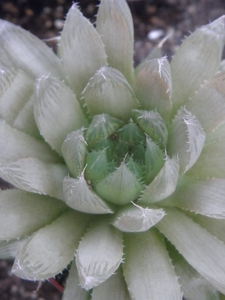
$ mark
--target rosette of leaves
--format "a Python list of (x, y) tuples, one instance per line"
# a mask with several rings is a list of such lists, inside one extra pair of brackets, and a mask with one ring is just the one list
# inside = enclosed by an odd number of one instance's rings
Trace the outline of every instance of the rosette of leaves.
[(96, 28), (84, 17), (74, 3), (67, 16), (60, 40), (59, 56), (55, 55), (46, 45), (26, 31), (5, 21), (0, 21), (0, 63), (1, 67), (0, 130), (0, 177), (16, 187), (0, 192), (0, 257), (16, 257), (12, 271), (19, 277), (30, 280), (46, 280), (70, 266), (70, 271), (63, 299), (122, 300), (172, 300), (185, 299), (194, 300), (224, 299), (225, 289), (225, 105), (225, 81), (224, 64), (221, 59), (225, 38), (224, 17), (198, 29), (186, 39), (169, 64), (166, 57), (148, 58), (134, 70), (133, 63), (133, 27), (131, 15), (125, 0), (102, 0), (97, 15)]

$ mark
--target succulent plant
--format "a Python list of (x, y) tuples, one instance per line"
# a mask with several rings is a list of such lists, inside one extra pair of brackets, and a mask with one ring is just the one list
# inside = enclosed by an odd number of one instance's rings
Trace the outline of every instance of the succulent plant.
[(0, 80), (1, 84), (0, 105), (0, 177), (13, 185), (14, 189), (0, 191), (0, 258), (16, 257), (12, 270), (20, 278), (40, 281), (53, 277), (65, 268), (71, 269), (62, 300), (80, 299), (105, 300), (164, 300), (179, 299), (196, 300), (225, 299), (225, 176), (225, 79), (224, 64), (221, 60), (225, 39), (225, 16), (198, 29), (185, 40), (170, 63), (166, 57), (150, 56), (134, 70), (133, 63), (133, 27), (131, 15), (125, 0), (102, 0), (97, 15), (96, 28), (83, 16), (75, 3), (69, 10), (61, 36), (58, 56), (42, 42), (24, 30), (6, 21), (0, 20)]

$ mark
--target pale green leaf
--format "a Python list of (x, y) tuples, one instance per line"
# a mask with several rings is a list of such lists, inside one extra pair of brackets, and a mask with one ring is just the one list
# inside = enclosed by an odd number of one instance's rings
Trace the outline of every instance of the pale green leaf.
[(63, 295), (62, 300), (85, 300), (89, 300), (89, 295), (85, 290), (80, 287), (79, 283), (79, 279), (76, 267), (74, 261), (73, 261), (70, 268), (69, 273), (69, 275), (66, 282), (66, 286)]
[(181, 288), (184, 294), (183, 295), (186, 300), (220, 300), (219, 293), (215, 287), (214, 287), (203, 277), (193, 268), (187, 263), (184, 259), (176, 250), (172, 245), (168, 243), (169, 254), (172, 259), (173, 264), (175, 268), (175, 271), (178, 276), (179, 282), (181, 284)]
[(193, 167), (187, 174), (194, 177), (203, 178), (225, 178), (225, 171), (224, 167), (225, 165), (225, 138), (222, 138), (222, 131), (221, 133), (221, 138), (219, 138), (219, 133), (218, 135), (218, 139), (211, 143), (207, 143), (204, 147), (200, 156), (197, 161)]
[(168, 145), (167, 149), (170, 156), (174, 156), (178, 155), (180, 168), (180, 173), (183, 174), (193, 166), (201, 153), (205, 140), (205, 133), (199, 122), (195, 116), (184, 108), (181, 108), (178, 112), (173, 121), (170, 128), (169, 135)]
[(0, 65), (5, 67), (12, 68), (21, 69), (34, 78), (45, 75), (49, 75), (58, 77), (62, 77), (62, 67), (60, 59), (57, 57), (51, 49), (35, 36), (20, 27), (14, 25), (8, 21), (0, 20)]
[(105, 51), (103, 43), (99, 35), (96, 30), (93, 26), (87, 19), (83, 17), (76, 4), (73, 4), (67, 15), (66, 21), (62, 32), (60, 46), (60, 51), (65, 71), (68, 76), (69, 83), (79, 99), (81, 93), (88, 81), (100, 67), (107, 64)]
[(24, 158), (16, 161), (15, 162), (0, 164), (0, 177), (4, 180), (10, 183), (16, 187), (29, 192), (42, 194), (46, 194), (61, 200), (63, 199), (63, 195), (62, 184), (63, 178), (69, 173), (65, 165), (59, 164), (52, 164), (43, 162), (36, 158)]
[(111, 224), (120, 230), (124, 232), (142, 232), (146, 231), (157, 223), (163, 218), (165, 214), (163, 210), (164, 209), (154, 209), (144, 208), (133, 203), (134, 204), (129, 204), (125, 206), (116, 213), (112, 220)]
[(225, 179), (209, 179), (201, 180), (194, 178), (187, 177), (184, 176), (180, 178), (177, 188), (175, 192), (171, 196), (161, 203), (162, 205), (166, 205), (178, 207), (183, 209), (188, 210), (215, 218), (225, 218)]
[(186, 108), (190, 111), (196, 116), (204, 130), (207, 134), (211, 132), (221, 125), (221, 124), (225, 122), (225, 87), (224, 83), (225, 79), (225, 73), (220, 73), (215, 75), (212, 79), (208, 81), (203, 85), (201, 87), (198, 92), (194, 94), (191, 100), (186, 103)]
[(94, 116), (91, 123), (88, 128), (85, 136), (88, 144), (89, 148), (97, 142), (110, 136), (124, 123), (121, 121), (108, 115), (103, 113), (104, 114), (96, 115)]
[(143, 203), (148, 204), (160, 201), (171, 195), (175, 190), (176, 189), (179, 173), (179, 165), (177, 159), (171, 158), (167, 157), (165, 163), (163, 167), (155, 178), (146, 188), (143, 192), (138, 201), (138, 203)]
[(73, 257), (76, 248), (77, 248), (79, 241), (90, 221), (89, 216), (70, 210), (68, 210), (52, 223), (39, 230), (28, 239), (18, 253), (15, 260), (12, 268), (12, 272), (19, 277), (29, 280), (43, 280), (54, 276), (60, 272), (69, 264)]
[(88, 290), (98, 285), (103, 282), (111, 276), (118, 268), (122, 261), (123, 252), (122, 233), (109, 224), (107, 218), (98, 220), (92, 224), (90, 228), (84, 236), (79, 245), (76, 255), (76, 263), (80, 280), (80, 284), (84, 289)]
[(94, 115), (105, 113), (115, 118), (125, 121), (129, 120), (131, 116), (131, 110), (137, 107), (137, 101), (135, 97), (134, 93), (131, 87), (121, 72), (113, 68), (107, 67), (104, 66), (98, 70), (90, 80), (87, 85), (82, 95), (82, 99), (87, 107), (88, 112), (93, 116)]
[(34, 80), (30, 78), (27, 74), (20, 70), (11, 70), (7, 69), (5, 70), (1, 70), (0, 75), (0, 117), (7, 121), (10, 125), (20, 130), (33, 135), (39, 136), (38, 129), (34, 119), (33, 108), (33, 97), (32, 99), (34, 88)]
[(145, 183), (148, 184), (153, 181), (153, 180), (159, 172), (163, 166), (164, 165), (165, 155), (161, 149), (160, 148), (158, 144), (154, 142), (151, 138), (147, 136), (146, 139), (145, 159), (146, 172), (145, 177)]
[(1, 241), (0, 244), (0, 259), (14, 259), (16, 255), (19, 250), (23, 245), (26, 239), (27, 238), (24, 238), (19, 240), (14, 240), (7, 242), (9, 241)]
[(67, 206), (63, 202), (48, 196), (34, 194), (23, 191), (16, 189), (8, 189), (10, 190), (0, 191), (0, 226), (1, 230), (0, 235), (0, 240), (8, 240), (22, 237), (30, 234), (42, 227), (52, 222), (56, 218), (65, 210)]
[(75, 130), (79, 129), (87, 124), (81, 109), (79, 103), (76, 98), (72, 91), (64, 84), (56, 78), (45, 77), (41, 77), (38, 82), (36, 86), (36, 95), (34, 107), (34, 113), (36, 122), (41, 133), (45, 139), (47, 143), (49, 143), (54, 150), (61, 154), (61, 146), (67, 135), (69, 133)]
[(62, 145), (61, 151), (69, 170), (71, 173), (75, 178), (79, 176), (83, 170), (85, 166), (85, 159), (87, 151), (87, 144), (84, 138), (83, 133), (83, 129), (81, 129), (72, 132), (68, 134)]
[(53, 151), (51, 149), (46, 143), (18, 130), (13, 128), (4, 121), (0, 119), (0, 163), (8, 163), (16, 160), (21, 158), (32, 157), (37, 158), (45, 162), (54, 163), (58, 162), (62, 159)]
[(166, 215), (156, 226), (176, 248), (189, 264), (194, 268), (221, 292), (225, 294), (225, 262), (223, 258), (225, 255), (225, 245), (205, 229), (181, 212), (173, 208), (165, 208)]
[(224, 25), (225, 16), (223, 16), (211, 23), (198, 29), (187, 38), (176, 53), (172, 60), (171, 67), (172, 78), (173, 94), (172, 98), (174, 103), (174, 110), (176, 110), (179, 106), (184, 105), (205, 80), (211, 78), (216, 72), (220, 62), (224, 45), (225, 36)]
[(123, 265), (124, 274), (131, 297), (132, 300), (144, 300), (148, 299), (155, 300), (181, 300), (182, 296), (176, 275), (161, 237), (155, 229), (150, 229), (149, 231), (142, 233), (129, 233), (124, 234), (125, 252), (125, 262)]
[(144, 110), (156, 110), (162, 116), (165, 121), (169, 121), (172, 110), (172, 102), (171, 98), (172, 90), (172, 84), (170, 70), (170, 66), (168, 61), (165, 56), (159, 59), (149, 60), (144, 62), (140, 67), (137, 74), (136, 81), (136, 89), (137, 97), (141, 104)]
[(86, 159), (85, 176), (86, 180), (87, 180), (94, 185), (100, 180), (101, 180), (108, 175), (108, 167), (107, 154), (106, 149), (102, 149), (104, 150), (95, 151), (91, 151), (91, 152), (87, 154)]
[(104, 299), (111, 300), (130, 300), (130, 299), (126, 285), (123, 275), (122, 271), (121, 267), (117, 269), (116, 274), (114, 274), (104, 282), (98, 286), (93, 288), (92, 295), (92, 300), (106, 300)]
[(96, 28), (100, 35), (105, 47), (107, 58), (109, 65), (118, 70), (122, 73), (131, 84), (133, 83), (133, 76), (134, 72), (133, 67), (133, 53), (134, 35), (133, 22), (131, 14), (128, 6), (125, 0), (113, 0), (115, 1), (102, 0), (99, 7), (97, 17)]
[(103, 200), (95, 193), (91, 190), (82, 174), (81, 175), (81, 176), (76, 179), (68, 177), (65, 177), (63, 184), (64, 201), (65, 201), (67, 205), (76, 210), (87, 213), (94, 214), (104, 214), (113, 213), (113, 212), (109, 204), (108, 204)]
[(95, 188), (99, 196), (108, 201), (115, 204), (121, 205), (126, 204), (132, 201), (136, 200), (142, 188), (141, 184), (133, 173), (129, 170), (124, 162), (122, 162), (118, 169), (111, 173), (106, 177), (100, 181), (96, 184)]
[(225, 229), (224, 231), (225, 225), (225, 219), (217, 219), (210, 217), (197, 214), (191, 214), (192, 219), (198, 223), (208, 231), (215, 236), (224, 243), (225, 243)]

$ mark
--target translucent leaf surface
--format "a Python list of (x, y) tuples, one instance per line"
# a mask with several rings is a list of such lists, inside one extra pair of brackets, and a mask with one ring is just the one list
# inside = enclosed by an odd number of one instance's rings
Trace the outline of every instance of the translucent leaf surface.
[(171, 244), (169, 250), (169, 254), (172, 259), (175, 269), (176, 273), (178, 276), (181, 287), (184, 294), (183, 295), (186, 300), (220, 300), (219, 296), (219, 292), (203, 277), (193, 268), (187, 263), (184, 259), (175, 249)]
[(97, 151), (93, 151), (89, 153), (88, 154), (86, 157), (86, 161), (85, 176), (86, 180), (90, 181), (92, 184), (96, 184), (99, 180), (101, 180), (108, 175), (108, 166), (106, 148), (105, 150)]
[(191, 216), (193, 219), (195, 221), (205, 228), (211, 233), (224, 243), (225, 243), (225, 230), (224, 232), (225, 224), (225, 219), (217, 219), (210, 217), (205, 216), (197, 214), (191, 214)]
[(83, 99), (91, 116), (104, 113), (108, 114), (113, 117), (125, 121), (129, 120), (131, 116), (131, 110), (137, 106), (137, 102), (133, 91), (131, 87), (121, 72), (115, 69), (108, 67), (103, 67), (98, 70), (90, 80), (84, 91), (83, 95)]
[(179, 173), (179, 167), (178, 162), (176, 159), (167, 157), (167, 158), (163, 167), (161, 170), (152, 182), (148, 185), (139, 199), (138, 202), (148, 204), (160, 201), (164, 199), (170, 195), (175, 191), (177, 184)]
[(135, 200), (138, 196), (140, 192), (142, 187), (138, 180), (132, 172), (127, 168), (125, 163), (123, 162), (118, 169), (110, 174), (102, 180), (98, 182), (95, 188), (98, 194), (105, 200), (115, 204), (121, 205), (126, 204), (130, 202)]
[(142, 64), (138, 70), (136, 81), (136, 91), (138, 100), (140, 101), (143, 109), (146, 110), (155, 110), (162, 116), (165, 121), (169, 120), (172, 110), (172, 102), (171, 98), (172, 90), (172, 81), (170, 71), (170, 66), (168, 61), (165, 57), (161, 57), (163, 58), (146, 61)]
[(157, 111), (153, 111), (141, 110), (133, 110), (134, 119), (138, 124), (141, 129), (151, 137), (151, 138), (162, 146), (164, 149), (167, 143), (168, 135), (167, 127), (164, 121)]
[(16, 240), (8, 241), (10, 242), (4, 241), (0, 242), (0, 259), (14, 259), (16, 255), (16, 254), (23, 245), (26, 239), (25, 238), (20, 240)]
[(134, 300), (147, 300), (145, 299), (157, 300), (161, 299), (166, 300), (181, 300), (182, 296), (176, 275), (167, 252), (164, 244), (159, 234), (154, 228), (148, 231), (143, 233), (124, 234), (125, 250), (126, 251), (125, 258), (125, 262), (123, 265), (124, 274), (131, 297)]
[(127, 204), (129, 205), (125, 206), (117, 212), (113, 218), (112, 223), (113, 226), (124, 232), (141, 232), (146, 231), (157, 223), (163, 218), (165, 214), (163, 210), (164, 209), (154, 209), (144, 208), (135, 204), (135, 205), (131, 204)]
[(205, 140), (205, 133), (199, 122), (194, 115), (193, 115), (188, 111), (182, 107), (178, 112), (173, 121), (170, 128), (169, 134), (168, 147), (167, 149), (170, 156), (174, 156), (178, 155), (180, 168), (180, 173), (184, 173), (188, 170), (194, 165), (198, 158), (201, 153)]
[(176, 110), (179, 106), (184, 105), (204, 81), (212, 77), (219, 66), (224, 45), (225, 36), (224, 27), (225, 17), (223, 16), (211, 23), (198, 29), (187, 38), (176, 53), (172, 60), (171, 67), (173, 91), (173, 95), (174, 109)]
[(76, 210), (92, 214), (104, 214), (113, 213), (113, 212), (110, 206), (96, 194), (91, 190), (83, 176), (82, 174), (80, 177), (76, 179), (68, 177), (65, 178), (63, 182), (63, 187), (64, 199), (67, 204), (67, 205)]
[(225, 218), (225, 179), (211, 179), (199, 180), (195, 178), (181, 177), (175, 192), (167, 199), (161, 203), (164, 205), (174, 206), (195, 212), (201, 214), (210, 216), (214, 218)]
[(68, 210), (52, 223), (39, 230), (30, 237), (27, 240), (24, 245), (20, 250), (16, 257), (14, 264), (12, 268), (12, 272), (19, 277), (29, 280), (40, 280), (47, 279), (54, 276), (60, 272), (69, 264), (73, 257), (74, 253), (79, 241), (85, 230), (90, 220), (89, 217), (74, 211)]
[(165, 156), (159, 145), (154, 142), (150, 137), (146, 137), (146, 141), (145, 158), (146, 173), (145, 178), (145, 183), (148, 184), (154, 179), (164, 165)]
[(94, 223), (85, 235), (79, 245), (76, 255), (76, 263), (80, 280), (81, 286), (87, 290), (88, 290), (98, 285), (103, 282), (111, 276), (117, 269), (122, 261), (123, 250), (122, 235), (119, 231), (109, 224), (107, 219), (100, 219)]
[(225, 245), (206, 230), (183, 213), (175, 209), (170, 209), (166, 208), (166, 215), (156, 226), (176, 248), (191, 266), (195, 269), (221, 292), (225, 294), (225, 262), (223, 258), (225, 254)]
[(1, 230), (0, 235), (0, 240), (8, 240), (22, 237), (30, 234), (42, 227), (50, 223), (62, 213), (66, 209), (66, 205), (62, 202), (56, 199), (47, 196), (39, 195), (22, 191), (17, 189), (8, 189), (10, 190), (0, 191), (0, 226)]
[(200, 156), (197, 161), (193, 167), (187, 174), (194, 177), (203, 178), (225, 178), (225, 168), (224, 170), (225, 162), (225, 138), (222, 138), (222, 131), (220, 139), (218, 133), (218, 139), (211, 143), (207, 143), (204, 147)]
[(7, 163), (21, 158), (30, 157), (34, 157), (46, 162), (52, 163), (61, 161), (60, 160), (59, 156), (53, 151), (51, 149), (46, 143), (30, 136), (30, 135), (24, 133), (13, 128), (4, 121), (0, 119), (0, 163)]
[(132, 84), (133, 80), (133, 54), (134, 34), (132, 17), (128, 6), (125, 0), (117, 0), (113, 1), (103, 0), (100, 4), (97, 16), (97, 24), (96, 28), (100, 35), (105, 47), (107, 55), (107, 59), (110, 66), (121, 71), (128, 81)]
[(46, 194), (61, 200), (63, 199), (62, 182), (64, 177), (68, 174), (68, 170), (64, 165), (60, 164), (55, 164), (45, 163), (38, 159), (34, 158), (23, 158), (25, 159), (20, 159), (14, 162), (1, 164), (0, 167), (0, 177), (6, 181), (23, 190), (30, 192), (42, 194)]
[(73, 261), (69, 271), (69, 275), (67, 280), (65, 289), (64, 291), (62, 300), (69, 300), (74, 299), (81, 300), (89, 300), (89, 295), (85, 290), (80, 287), (79, 283), (79, 279), (76, 267), (74, 261)]
[(95, 115), (92, 120), (91, 124), (90, 124), (86, 133), (86, 139), (89, 147), (92, 147), (92, 145), (101, 140), (106, 138), (114, 133), (123, 123), (123, 122), (106, 114), (102, 114), (98, 115)]
[(208, 81), (199, 89), (197, 93), (195, 93), (191, 100), (186, 103), (186, 108), (194, 114), (198, 119), (205, 132), (208, 134), (214, 130), (225, 121), (225, 84), (224, 86), (225, 78), (225, 73), (220, 73), (215, 75), (212, 79)]
[[(5, 70), (1, 70), (0, 75), (0, 117), (7, 121), (10, 125), (29, 134), (38, 136), (39, 134), (37, 127), (35, 123), (33, 111), (33, 102), (32, 98), (34, 87), (34, 80), (32, 79), (26, 74), (20, 70), (12, 70), (7, 69)], [(28, 120), (29, 126), (25, 126), (28, 125), (27, 122)]]
[(126, 285), (122, 272), (122, 268), (118, 268), (116, 272), (116, 274), (114, 274), (108, 279), (103, 283), (98, 286), (93, 288), (92, 295), (92, 300), (106, 300), (104, 299), (111, 300), (130, 300), (130, 299)]
[(75, 130), (79, 129), (86, 124), (86, 121), (76, 97), (72, 92), (67, 86), (57, 79), (48, 77), (41, 77), (38, 82), (36, 86), (36, 96), (34, 108), (35, 119), (41, 134), (54, 150), (61, 154), (61, 146), (67, 135), (69, 133)]
[(14, 25), (8, 21), (0, 20), (0, 37), (1, 35), (0, 44), (0, 62), (1, 66), (6, 66), (12, 68), (20, 69), (24, 71), (31, 76), (35, 78), (39, 76), (48, 75), (59, 77), (62, 77), (62, 68), (60, 60), (48, 46), (44, 44), (41, 40), (22, 28)]
[(68, 134), (62, 145), (61, 151), (62, 153), (69, 170), (71, 173), (75, 178), (79, 176), (83, 170), (85, 166), (85, 158), (87, 151), (87, 144), (84, 138), (82, 129), (71, 132), (71, 133)]
[(100, 67), (107, 64), (105, 51), (104, 46), (101, 39), (99, 35), (91, 23), (87, 19), (83, 17), (76, 4), (73, 4), (67, 15), (66, 22), (65, 22), (61, 37), (60, 48), (61, 55), (65, 71), (68, 76), (68, 79), (72, 88), (75, 92), (78, 98), (86, 85), (88, 81)]

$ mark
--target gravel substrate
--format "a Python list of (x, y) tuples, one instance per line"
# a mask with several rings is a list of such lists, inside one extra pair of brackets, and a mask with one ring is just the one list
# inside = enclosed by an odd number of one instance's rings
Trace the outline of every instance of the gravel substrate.
[[(167, 35), (170, 35), (163, 48), (163, 54), (170, 58), (176, 50), (183, 37), (198, 27), (209, 22), (214, 20), (225, 13), (225, 0), (138, 0), (134, 1), (130, 0), (128, 3), (131, 9), (134, 20), (135, 37), (134, 54), (135, 66), (139, 63), (159, 41)], [(65, 19), (64, 17), (73, 1), (61, 0), (10, 0), (0, 0), (0, 18), (10, 21), (23, 27), (36, 35), (43, 40), (47, 40), (59, 35)], [(48, 281), (44, 282), (37, 292), (38, 283), (28, 282), (14, 276), (11, 272), (12, 261), (4, 261), (3, 259), (0, 263), (0, 300), (62, 300), (62, 295)], [(83, 0), (78, 2), (83, 13), (87, 17), (93, 22), (95, 21), (95, 15), (97, 11), (96, 6), (100, 2), (95, 0)], [(8, 188), (8, 185), (0, 181), (1, 188)], [(51, 47), (55, 48), (55, 43), (48, 42)]]

